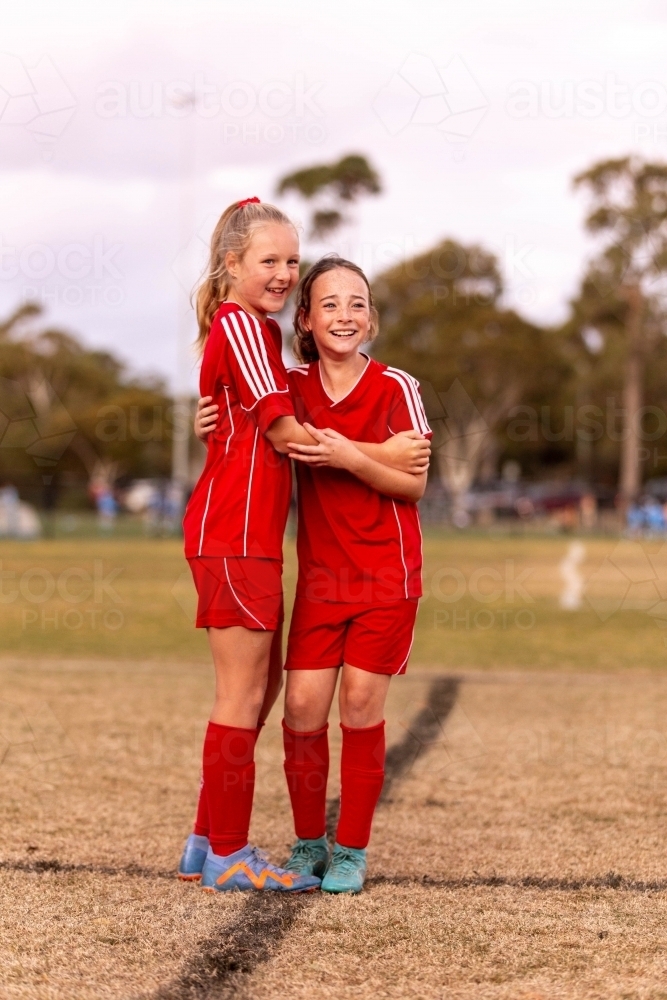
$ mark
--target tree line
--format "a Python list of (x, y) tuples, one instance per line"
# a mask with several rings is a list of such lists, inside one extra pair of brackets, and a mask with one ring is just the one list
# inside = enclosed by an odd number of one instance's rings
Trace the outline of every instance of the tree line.
[[(667, 166), (630, 157), (599, 162), (573, 179), (573, 185), (587, 196), (591, 252), (564, 324), (550, 328), (530, 321), (506, 305), (501, 263), (487, 247), (446, 238), (430, 249), (372, 276), (382, 333), (372, 350), (377, 358), (417, 376), (434, 432), (434, 471), (457, 506), (474, 483), (494, 481), (505, 461), (518, 462), (524, 479), (572, 479), (617, 492), (622, 506), (636, 499), (646, 478), (667, 475), (667, 333), (664, 296), (667, 277)], [(46, 506), (57, 503), (59, 489), (82, 496), (90, 482), (169, 476), (174, 425), (173, 402), (160, 379), (135, 376), (109, 352), (87, 349), (71, 334), (48, 327), (37, 306), (27, 304), (0, 325), (0, 478)], [(296, 194), (308, 204), (311, 218), (307, 249), (324, 251), (349, 220), (355, 201), (382, 192), (381, 176), (363, 155), (351, 154), (334, 163), (305, 168), (279, 179), (276, 192)]]

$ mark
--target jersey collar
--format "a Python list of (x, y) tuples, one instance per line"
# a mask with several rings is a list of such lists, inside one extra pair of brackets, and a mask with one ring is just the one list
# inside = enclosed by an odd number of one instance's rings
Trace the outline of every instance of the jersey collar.
[(362, 352), (358, 352), (364, 357), (366, 357), (366, 364), (357, 379), (353, 385), (344, 396), (337, 400), (332, 399), (326, 390), (324, 385), (319, 360), (317, 363), (318, 376), (321, 388), (323, 393), (329, 401), (331, 407), (338, 405), (347, 399), (357, 388), (368, 370), (371, 363), (371, 358)]

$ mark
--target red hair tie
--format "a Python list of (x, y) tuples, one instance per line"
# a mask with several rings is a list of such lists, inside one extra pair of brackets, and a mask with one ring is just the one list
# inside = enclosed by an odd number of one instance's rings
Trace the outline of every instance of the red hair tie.
[(252, 197), (243, 200), (239, 202), (237, 207), (240, 209), (249, 204), (255, 203), (259, 204), (261, 200), (257, 197)]

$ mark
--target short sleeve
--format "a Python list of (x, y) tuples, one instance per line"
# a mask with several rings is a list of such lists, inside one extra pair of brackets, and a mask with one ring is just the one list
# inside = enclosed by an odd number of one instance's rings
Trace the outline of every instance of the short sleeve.
[(382, 376), (391, 380), (393, 385), (393, 392), (388, 415), (388, 425), (391, 432), (395, 434), (403, 431), (416, 430), (425, 437), (432, 438), (432, 432), (428, 424), (423, 405), (418, 381), (407, 373), (399, 369), (387, 368)]
[(267, 328), (253, 316), (242, 310), (235, 310), (221, 316), (221, 322), (228, 346), (228, 374), (232, 382), (232, 386), (242, 408), (252, 414), (261, 432), (266, 432), (274, 420), (281, 416), (294, 414), (284, 366), (279, 353)]

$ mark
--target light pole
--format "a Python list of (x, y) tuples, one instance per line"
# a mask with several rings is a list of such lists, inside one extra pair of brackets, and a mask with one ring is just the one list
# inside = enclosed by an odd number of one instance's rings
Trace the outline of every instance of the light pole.
[[(189, 485), (189, 449), (191, 414), (187, 375), (191, 359), (190, 350), (192, 339), (192, 321), (190, 308), (180, 309), (180, 303), (177, 327), (177, 367), (173, 413), (171, 490), (176, 517), (179, 521), (183, 511), (186, 492)], [(188, 244), (194, 228), (195, 210), (194, 171), (196, 156), (196, 96), (194, 91), (185, 91), (173, 100), (173, 106), (183, 111), (179, 125), (179, 210), (178, 229), (179, 247), (183, 250)]]

